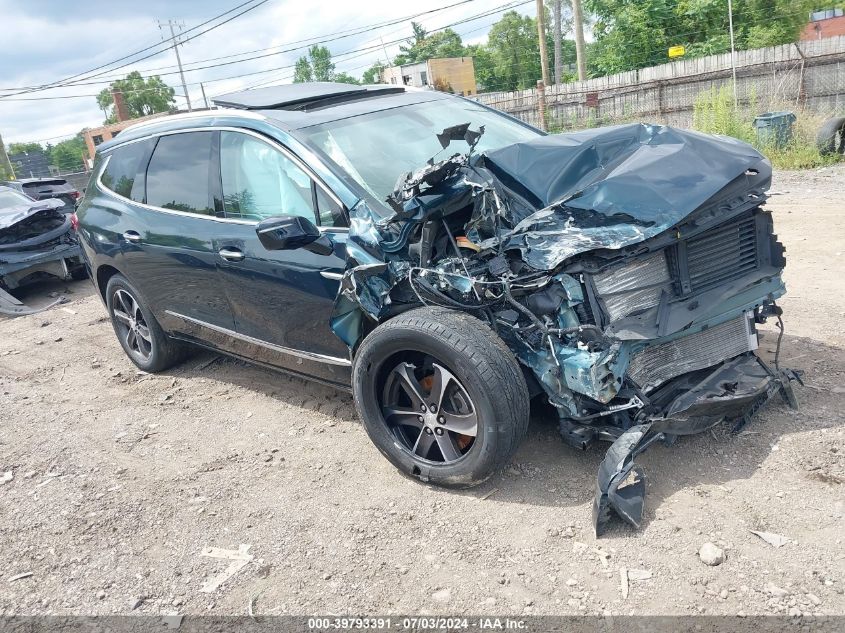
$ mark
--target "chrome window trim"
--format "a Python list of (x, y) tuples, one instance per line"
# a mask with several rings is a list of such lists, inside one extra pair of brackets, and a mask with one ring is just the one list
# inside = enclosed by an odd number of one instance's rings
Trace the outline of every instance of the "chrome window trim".
[[(152, 138), (182, 133), (224, 131), (247, 134), (264, 142), (283, 154), (299, 167), (337, 204), (344, 210), (345, 206), (340, 200), (305, 163), (283, 145), (252, 130), (230, 126), (209, 126), (211, 127), (189, 128), (156, 132), (140, 138), (134, 139), (110, 149), (98, 174), (96, 183), (99, 189), (126, 203), (140, 206), (146, 209), (168, 214), (233, 224), (257, 226), (259, 221), (220, 217), (212, 215), (188, 212), (164, 208), (132, 200), (117, 193), (105, 186), (101, 179), (110, 160), (112, 151), (131, 144)], [(321, 226), (317, 228), (322, 232), (348, 232), (349, 227), (328, 227)]]
[(209, 329), (236, 339), (288, 355), (309, 360), (340, 366), (351, 366), (351, 360), (293, 349), (281, 346), (259, 339), (219, 326), (212, 324), (169, 310), (164, 310), (167, 314)]

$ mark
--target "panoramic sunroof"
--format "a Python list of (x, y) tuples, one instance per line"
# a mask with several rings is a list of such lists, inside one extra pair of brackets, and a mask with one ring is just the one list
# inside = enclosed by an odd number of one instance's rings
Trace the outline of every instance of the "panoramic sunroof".
[(324, 82), (307, 83), (284, 85), (231, 93), (214, 98), (213, 102), (219, 106), (251, 110), (274, 109), (307, 110), (358, 99), (404, 91), (404, 87), (386, 86), (370, 86), (366, 87), (347, 84)]

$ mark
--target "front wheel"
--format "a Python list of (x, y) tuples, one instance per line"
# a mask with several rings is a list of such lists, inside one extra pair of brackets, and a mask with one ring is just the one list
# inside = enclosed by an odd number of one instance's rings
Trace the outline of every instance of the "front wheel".
[(404, 313), (379, 326), (365, 338), (355, 358), (353, 373), (354, 402), (369, 436), (382, 453), (401, 471), (424, 481), (451, 487), (469, 487), (483, 482), (510, 458), (526, 431), (529, 417), (529, 399), (527, 387), (518, 362), (502, 340), (483, 322), (465, 313), (439, 308), (420, 308)]

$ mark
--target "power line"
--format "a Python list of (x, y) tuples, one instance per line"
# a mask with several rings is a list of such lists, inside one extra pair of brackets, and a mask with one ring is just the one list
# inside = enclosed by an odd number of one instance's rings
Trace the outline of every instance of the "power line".
[[(530, 3), (532, 0), (525, 0), (521, 2), (512, 2), (484, 12), (468, 17), (429, 31), (429, 33), (435, 33), (458, 25), (485, 17)], [(260, 74), (279, 72), (281, 70), (288, 71), (296, 65), (290, 64), (285, 66), (228, 76), (187, 83), (192, 86), (202, 83), (206, 84), (252, 76)], [(382, 46), (382, 42), (378, 42), (369, 46), (349, 50), (332, 56), (333, 61), (347, 61), (364, 55)], [(96, 94), (79, 94), (48, 97), (14, 98), (7, 94), (6, 101), (24, 101), (57, 100), (68, 98), (83, 98), (96, 97)], [(652, 48), (641, 51), (636, 59), (646, 59), (659, 50), (663, 49), (662, 44)], [(248, 85), (245, 89), (258, 87), (273, 81), (282, 81), (292, 78), (292, 74), (284, 77), (264, 80), (256, 84)], [(784, 12), (757, 23), (760, 24), (773, 21), (791, 15), (797, 15), (788, 12)], [(701, 31), (692, 31), (687, 33), (675, 33), (672, 37), (679, 40), (688, 35), (694, 35)], [(383, 43), (389, 45), (406, 42), (407, 37), (403, 37)], [(526, 47), (525, 50), (530, 53), (537, 52), (536, 47)], [(527, 62), (523, 64), (518, 64), (517, 67), (524, 67), (526, 63), (534, 66), (533, 62)], [(353, 70), (369, 65), (368, 64), (346, 69)], [(219, 65), (211, 65), (202, 68), (213, 68)], [(186, 69), (186, 72), (201, 69)], [(754, 11), (748, 10), (745, 14), (750, 14)], [(449, 7), (442, 7), (441, 10), (450, 7), (456, 5), (449, 5)], [(739, 15), (741, 11), (735, 11), (735, 15)], [(470, 33), (482, 29), (472, 29)], [(134, 91), (123, 91), (127, 94)], [(182, 95), (175, 95), (184, 98)], [(230, 64), (221, 64), (221, 66)]]
[[(492, 9), (467, 17), (429, 31), (431, 33), (436, 33), (455, 26), (469, 22), (530, 3), (533, 0), (522, 0), (509, 2)], [(271, 72), (276, 72), (293, 68), (295, 64), (230, 76), (203, 80), (203, 82), (188, 82), (187, 85), (196, 85), (241, 78)], [(48, 97), (17, 97), (10, 95), (2, 97), (5, 101), (24, 101), (57, 100), (65, 98), (79, 98), (97, 96), (96, 94), (79, 94)], [(366, 47), (348, 50), (332, 56), (335, 60), (348, 56), (356, 57), (367, 53), (374, 49), (383, 46), (379, 43)], [(384, 43), (389, 44), (404, 43), (408, 37), (402, 37)], [(471, 2), (476, 0), (463, 0), (461, 2), (441, 8), (440, 10)], [(231, 64), (215, 64), (203, 68), (212, 68)], [(185, 72), (189, 72), (198, 69), (186, 69)], [(126, 94), (137, 91), (122, 91)], [(290, 50), (296, 50), (303, 47), (298, 47)]]
[[(296, 51), (315, 43), (328, 43), (362, 34), (397, 24), (423, 16), (435, 13), (473, 2), (478, 0), (461, 0), (451, 4), (398, 18), (394, 18), (381, 23), (315, 36), (270, 47), (249, 51), (245, 51), (185, 64), (184, 72), (200, 70), (238, 63), (285, 53)], [(0, 88), (7, 91), (16, 90), (28, 91), (64, 87), (74, 85), (97, 85), (109, 82), (123, 77), (104, 78), (98, 81), (84, 81), (100, 75), (93, 75), (80, 81), (68, 82), (58, 86), (9, 88)], [(191, 64), (198, 64), (232, 58), (253, 53), (263, 53), (259, 55), (229, 62), (193, 68), (187, 68)], [(153, 71), (175, 67), (171, 65), (155, 68), (138, 70), (142, 74), (149, 74)], [(282, 46), (290, 46), (296, 44), (301, 45), (272, 52), (267, 52)], [(178, 74), (178, 70), (158, 74), (167, 75)], [(128, 65), (133, 64), (146, 58), (131, 61)], [(117, 69), (109, 69), (109, 73)], [(198, 37), (201, 33), (194, 36)]]
[[(520, 1), (513, 1), (484, 12), (470, 16), (446, 25), (428, 31), (429, 34), (433, 34), (455, 26), (493, 15), (500, 12), (516, 8), (530, 3), (534, 0), (522, 0)], [(373, 50), (380, 48), (384, 45), (388, 45), (404, 43), (408, 40), (408, 36), (404, 36), (387, 42), (379, 42), (368, 46), (350, 50), (340, 53), (332, 54), (332, 61), (336, 61), (345, 56), (359, 57)], [(274, 72), (294, 68), (296, 64), (291, 64), (281, 67), (237, 75), (221, 78), (206, 80), (205, 83), (234, 79), (269, 72)]]
[[(452, 4), (424, 11), (398, 18), (393, 18), (384, 22), (366, 26), (352, 28), (293, 41), (269, 47), (238, 52), (216, 57), (211, 57), (201, 61), (184, 63), (184, 67), (186, 71), (190, 70), (189, 65), (234, 58), (243, 55), (266, 52), (284, 46), (289, 46), (295, 44), (304, 44), (300, 48), (304, 48), (311, 44), (329, 42), (325, 38), (334, 36), (338, 39), (350, 37), (390, 26), (427, 15), (443, 11), (476, 1), (477, 0), (461, 0)], [(97, 85), (110, 82), (116, 79), (122, 79), (123, 75), (117, 75), (93, 82), (71, 82), (64, 85)], [(178, 67), (172, 64), (163, 66), (137, 70), (143, 75), (153, 74), (157, 71), (174, 69)], [(33, 87), (22, 87), (20, 88), (0, 88), (7, 91), (28, 89)]]
[[(91, 73), (156, 47), (165, 43), (159, 42), (155, 44), (87, 71), (81, 72), (64, 79), (34, 88), (7, 95), (0, 95), (0, 99), (20, 94), (39, 91), (56, 87), (61, 87), (68, 81), (84, 75), (90, 75), (84, 79), (90, 79), (139, 62), (162, 53), (166, 48), (127, 63), (93, 75)], [(229, 18), (187, 38), (182, 42), (187, 42), (228, 23), (268, 2), (270, 0), (259, 0), (258, 2)], [(186, 33), (195, 30), (228, 14), (238, 10), (256, 0), (249, 0), (186, 31)]]

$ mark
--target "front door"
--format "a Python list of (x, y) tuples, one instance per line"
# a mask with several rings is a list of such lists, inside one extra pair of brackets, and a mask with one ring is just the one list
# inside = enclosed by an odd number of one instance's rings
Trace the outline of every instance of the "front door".
[[(328, 190), (315, 180), (295, 157), (274, 143), (248, 132), (220, 131), (220, 163), (223, 204), (226, 218), (242, 222), (229, 224), (229, 234), (218, 243), (219, 265), (235, 319), (235, 328), (244, 347), (244, 355), (293, 371), (340, 384), (349, 384), (349, 357), (347, 348), (331, 331), (329, 322), (345, 261), (346, 225), (341, 205)], [(302, 248), (294, 250), (266, 250), (255, 232), (256, 224), (267, 217), (298, 214), (314, 222), (333, 242), (333, 252), (325, 256)]]

